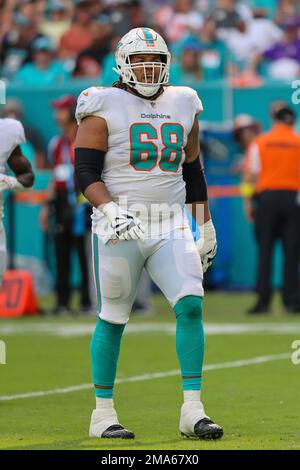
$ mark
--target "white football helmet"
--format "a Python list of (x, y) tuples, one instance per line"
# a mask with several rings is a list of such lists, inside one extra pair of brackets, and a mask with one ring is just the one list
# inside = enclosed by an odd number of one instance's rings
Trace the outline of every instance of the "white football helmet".
[[(156, 94), (162, 85), (167, 85), (169, 80), (170, 58), (171, 56), (164, 40), (160, 35), (150, 28), (141, 27), (133, 29), (121, 38), (117, 46), (115, 56), (117, 67), (113, 69), (119, 74), (123, 82), (136, 90), (140, 94), (146, 97), (150, 97)], [(131, 63), (130, 57), (136, 54), (155, 54), (160, 55), (161, 59), (159, 62), (153, 62)], [(139, 81), (135, 73), (135, 69), (143, 66), (144, 74), (144, 81)]]

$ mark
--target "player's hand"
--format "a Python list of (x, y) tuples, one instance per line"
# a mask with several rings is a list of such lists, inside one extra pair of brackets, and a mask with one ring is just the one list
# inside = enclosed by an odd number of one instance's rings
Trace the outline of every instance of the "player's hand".
[(214, 226), (211, 219), (205, 223), (202, 228), (200, 232), (200, 239), (196, 243), (201, 259), (204, 274), (211, 265), (213, 260), (216, 255), (217, 251), (217, 245), (216, 234)]
[(145, 236), (145, 230), (140, 220), (128, 211), (123, 209), (114, 202), (110, 202), (99, 208), (106, 216), (109, 220), (117, 238), (121, 240), (144, 240)]
[(2, 192), (6, 190), (19, 189), (25, 189), (23, 185), (18, 181), (16, 177), (10, 176), (3, 174), (0, 173), (0, 192)]

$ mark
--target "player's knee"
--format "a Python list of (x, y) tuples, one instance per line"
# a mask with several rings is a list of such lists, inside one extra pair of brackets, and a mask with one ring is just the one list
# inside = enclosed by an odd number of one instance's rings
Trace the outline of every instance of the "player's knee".
[(118, 351), (121, 339), (126, 324), (114, 324), (99, 318), (96, 325), (92, 338), (90, 345), (90, 352), (92, 356), (99, 353), (99, 349), (109, 351)]
[(96, 326), (94, 331), (94, 335), (93, 336), (97, 338), (98, 337), (108, 336), (109, 338), (118, 337), (122, 334), (124, 329), (126, 325), (122, 323), (113, 323), (109, 321), (98, 318)]
[(179, 316), (182, 320), (184, 318), (190, 321), (197, 320), (202, 318), (202, 304), (203, 300), (202, 297), (190, 295), (191, 296), (186, 296), (182, 298), (178, 301), (174, 307), (174, 311), (178, 320)]

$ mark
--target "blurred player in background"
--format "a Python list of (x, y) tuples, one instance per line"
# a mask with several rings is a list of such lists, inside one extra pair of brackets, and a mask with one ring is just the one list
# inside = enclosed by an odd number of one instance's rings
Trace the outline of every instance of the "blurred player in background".
[(249, 148), (246, 160), (244, 180), (244, 196), (246, 196), (246, 203), (251, 208), (250, 197), (256, 194), (256, 202), (255, 211), (249, 212), (250, 216), (255, 224), (255, 230), (258, 247), (258, 255), (257, 302), (247, 313), (254, 314), (269, 312), (272, 293), (271, 281), (272, 267), (272, 260), (275, 241), (281, 239), (284, 259), (282, 298), (287, 313), (300, 313), (299, 269), (300, 253), (300, 137), (293, 129), (296, 119), (296, 114), (290, 106), (283, 102), (275, 102), (272, 107), (271, 113), (274, 124), (269, 132), (262, 134), (253, 141)]
[(26, 157), (30, 162), (34, 170), (35, 169), (42, 169), (46, 168), (46, 157), (40, 133), (35, 127), (29, 126), (24, 121), (24, 112), (22, 104), (19, 100), (15, 99), (9, 99), (6, 103), (3, 108), (2, 117), (15, 119), (21, 122), (24, 128), (26, 139), (25, 150), (23, 145), (22, 150), (26, 153)]
[[(3, 275), (6, 269), (7, 258), (6, 253), (6, 242), (4, 228), (2, 220), (3, 216), (3, 192), (7, 190), (19, 191), (33, 186), (34, 180), (34, 175), (31, 166), (29, 162), (22, 153), (20, 146), (26, 140), (23, 126), (19, 121), (9, 118), (0, 119), (0, 285), (2, 282)], [(5, 164), (7, 163), (9, 168), (14, 172), (15, 176), (10, 176), (6, 174)]]
[[(198, 114), (204, 109), (196, 93), (192, 88), (168, 86), (170, 54), (164, 40), (153, 30), (146, 28), (135, 28), (125, 35), (118, 44), (116, 52), (117, 71), (120, 78), (111, 88), (92, 87), (82, 92), (78, 100), (77, 113), (79, 128), (75, 144), (75, 171), (80, 188), (93, 207), (92, 225), (95, 281), (98, 297), (98, 321), (91, 344), (92, 371), (96, 397), (96, 407), (91, 416), (90, 436), (112, 438), (133, 438), (134, 434), (119, 424), (113, 401), (113, 391), (122, 334), (127, 323), (143, 266), (166, 297), (176, 314), (176, 347), (181, 369), (184, 399), (181, 411), (179, 429), (183, 435), (214, 440), (222, 436), (223, 430), (206, 415), (200, 396), (202, 368), (204, 352), (204, 335), (202, 319), (203, 273), (211, 263), (216, 251), (216, 237), (208, 206), (206, 185), (200, 161)], [(201, 231), (202, 237), (196, 246), (184, 212), (184, 202), (193, 204), (193, 209), (204, 208)]]
[(81, 313), (89, 313), (91, 306), (89, 290), (89, 280), (87, 262), (86, 237), (87, 232), (86, 223), (87, 203), (85, 199), (80, 196), (74, 180), (74, 144), (77, 128), (75, 117), (75, 111), (76, 99), (71, 95), (63, 95), (52, 103), (57, 123), (61, 131), (60, 135), (53, 137), (49, 145), (49, 163), (52, 170), (52, 179), (47, 200), (41, 211), (40, 218), (41, 227), (46, 231), (51, 230), (51, 214), (53, 217), (56, 265), (56, 281), (55, 285), (56, 297), (56, 304), (52, 313), (57, 314), (70, 313), (71, 289), (71, 255), (74, 248), (78, 255), (81, 278), (80, 285), (80, 295)]

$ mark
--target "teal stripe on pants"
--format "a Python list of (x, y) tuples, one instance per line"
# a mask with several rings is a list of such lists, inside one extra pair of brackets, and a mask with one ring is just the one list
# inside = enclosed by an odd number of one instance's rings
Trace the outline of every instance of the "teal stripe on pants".
[(97, 297), (97, 310), (99, 314), (101, 311), (101, 292), (100, 287), (99, 266), (99, 254), (98, 241), (98, 237), (95, 233), (93, 236), (93, 242), (94, 262), (95, 278)]

